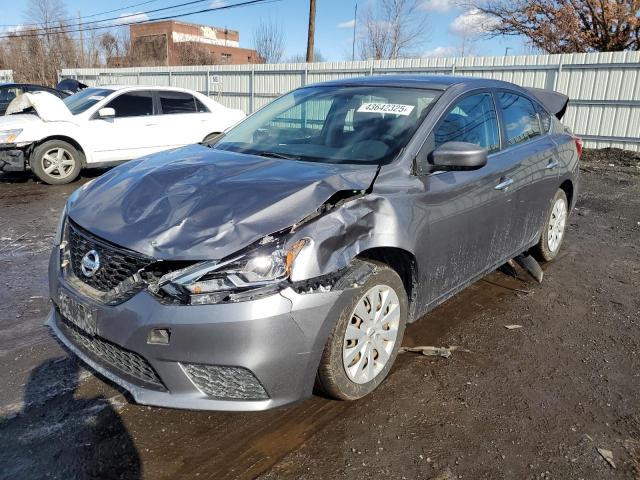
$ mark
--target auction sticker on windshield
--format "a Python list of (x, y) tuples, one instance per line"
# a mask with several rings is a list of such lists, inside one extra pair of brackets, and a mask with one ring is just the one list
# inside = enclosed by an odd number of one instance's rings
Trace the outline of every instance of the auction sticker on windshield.
[(391, 114), (407, 116), (413, 111), (414, 107), (413, 105), (394, 104), (384, 103), (364, 103), (358, 108), (357, 112), (370, 113), (389, 113)]

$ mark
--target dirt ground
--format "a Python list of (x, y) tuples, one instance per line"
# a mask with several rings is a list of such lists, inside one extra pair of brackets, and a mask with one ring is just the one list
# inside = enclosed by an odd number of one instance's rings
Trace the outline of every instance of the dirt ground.
[[(177, 411), (135, 405), (126, 394), (75, 362), (52, 338), (44, 324), (47, 311), (46, 263), (57, 218), (67, 196), (87, 178), (66, 187), (47, 187), (30, 180), (0, 180), (0, 398), (0, 478), (140, 478), (151, 479), (200, 478), (274, 478), (513, 479), (640, 479), (640, 155), (614, 151), (585, 151), (579, 204), (572, 216), (560, 259), (546, 267), (543, 284), (494, 272), (407, 328), (405, 345), (462, 346), (447, 359), (402, 353), (388, 379), (369, 397), (351, 404), (314, 397), (287, 408), (252, 414)], [(615, 469), (596, 449), (611, 450)], [(509, 324), (519, 324), (523, 328), (508, 330)]]

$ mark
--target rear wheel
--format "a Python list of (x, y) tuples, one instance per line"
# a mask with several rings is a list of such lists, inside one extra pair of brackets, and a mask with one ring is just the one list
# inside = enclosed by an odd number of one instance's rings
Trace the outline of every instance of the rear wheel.
[(560, 188), (556, 193), (551, 203), (551, 207), (538, 243), (532, 251), (539, 260), (547, 262), (553, 260), (557, 255), (563, 242), (568, 214), (568, 202), (565, 192)]
[(76, 148), (66, 142), (58, 140), (51, 140), (38, 145), (31, 154), (30, 159), (31, 169), (38, 178), (44, 182), (51, 185), (60, 184), (66, 184), (76, 179), (81, 169), (80, 155)]
[(395, 271), (382, 263), (373, 262), (375, 271), (353, 297), (350, 303), (345, 307), (329, 337), (322, 356), (317, 377), (317, 385), (326, 395), (343, 400), (353, 400), (363, 397), (375, 389), (388, 374), (395, 360), (403, 338), (407, 318), (408, 300), (402, 281)]

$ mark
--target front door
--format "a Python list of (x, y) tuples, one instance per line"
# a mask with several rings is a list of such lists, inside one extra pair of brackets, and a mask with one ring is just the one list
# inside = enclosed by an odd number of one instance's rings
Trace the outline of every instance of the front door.
[(163, 144), (154, 106), (154, 94), (150, 91), (135, 91), (122, 94), (109, 102), (104, 108), (113, 108), (115, 112), (115, 118), (101, 118), (96, 114), (88, 123), (87, 128), (91, 143), (94, 147), (94, 161), (101, 162), (128, 160), (136, 158), (158, 151), (158, 145)]
[(423, 176), (424, 190), (420, 204), (427, 219), (422, 252), (426, 268), (421, 269), (423, 296), (429, 304), (453, 293), (466, 282), (502, 260), (507, 255), (511, 244), (512, 204), (514, 200), (509, 181), (516, 167), (507, 156), (500, 153), (500, 138), (497, 115), (492, 92), (486, 91), (467, 96), (458, 101), (440, 121), (425, 144), (425, 148), (434, 149), (448, 141), (460, 141), (474, 143), (486, 148), (489, 153), (487, 165), (476, 170), (435, 172)]

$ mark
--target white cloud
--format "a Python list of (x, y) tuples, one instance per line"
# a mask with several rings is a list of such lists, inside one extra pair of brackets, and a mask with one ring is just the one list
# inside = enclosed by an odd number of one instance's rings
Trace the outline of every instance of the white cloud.
[(442, 13), (447, 12), (452, 9), (456, 5), (450, 0), (425, 0), (421, 5), (422, 9), (429, 11)]
[(355, 24), (355, 20), (353, 18), (352, 20), (346, 21), (338, 24), (338, 28), (353, 28)]
[(114, 20), (114, 25), (119, 25), (149, 20), (149, 18), (146, 14), (142, 12), (136, 13), (127, 13), (120, 15), (118, 19)]
[(225, 6), (229, 3), (225, 0), (213, 0), (210, 6), (210, 8), (220, 8)]
[(435, 48), (427, 51), (423, 55), (423, 57), (453, 57), (458, 56), (458, 49), (453, 46), (439, 46)]
[(496, 26), (499, 21), (496, 19), (491, 17), (477, 9), (471, 9), (457, 16), (452, 22), (449, 27), (450, 32), (461, 37), (468, 37), (477, 36), (489, 32)]

